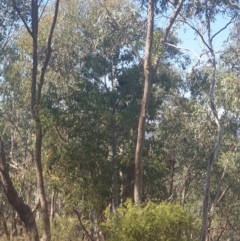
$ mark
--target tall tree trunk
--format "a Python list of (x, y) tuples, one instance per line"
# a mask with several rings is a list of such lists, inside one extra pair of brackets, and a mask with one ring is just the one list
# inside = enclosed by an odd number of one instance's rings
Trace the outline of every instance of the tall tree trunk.
[(41, 212), (43, 228), (43, 235), (41, 239), (43, 241), (50, 241), (51, 239), (50, 226), (50, 222), (48, 210), (48, 205), (46, 196), (45, 192), (43, 175), (42, 166), (41, 156), (42, 142), (42, 129), (40, 121), (37, 121), (36, 126), (36, 135), (35, 158), (36, 172), (37, 182), (37, 186), (40, 203)]
[(112, 116), (112, 210), (115, 214), (117, 208), (119, 204), (118, 183), (118, 171), (117, 154), (117, 135), (116, 120), (115, 111), (114, 109)]
[[(134, 202), (142, 202), (143, 176), (143, 164), (142, 160), (143, 150), (145, 138), (145, 127), (148, 109), (148, 105), (151, 89), (151, 78), (155, 76), (162, 56), (159, 56), (156, 60), (153, 67), (152, 65), (151, 67), (152, 49), (153, 36), (154, 24), (154, 8), (155, 0), (148, 0), (148, 12), (147, 31), (145, 47), (145, 55), (143, 67), (144, 69), (144, 87), (141, 105), (140, 115), (139, 118), (137, 140), (135, 154), (135, 172), (134, 195)], [(184, 0), (179, 0), (179, 1), (174, 10), (165, 29), (163, 31), (163, 35), (159, 40), (163, 47), (164, 47), (171, 28), (182, 8)]]
[(32, 29), (33, 51), (32, 57), (33, 61), (32, 75), (31, 96), (31, 109), (32, 117), (35, 123), (35, 157), (34, 159), (36, 168), (37, 188), (40, 202), (41, 214), (43, 229), (43, 234), (41, 240), (44, 241), (51, 241), (50, 227), (50, 223), (48, 211), (48, 206), (44, 186), (44, 182), (42, 168), (42, 162), (41, 158), (42, 150), (42, 129), (41, 122), (39, 116), (39, 109), (40, 99), (37, 94), (37, 80), (38, 58), (38, 0), (32, 0)]
[(52, 226), (54, 226), (54, 221), (56, 209), (56, 201), (57, 195), (55, 190), (53, 188), (52, 192), (51, 201), (51, 205), (50, 214)]
[(207, 28), (208, 30), (208, 44), (207, 46), (210, 52), (212, 68), (212, 73), (210, 83), (210, 105), (218, 131), (216, 141), (207, 161), (207, 166), (205, 183), (204, 190), (203, 209), (202, 228), (201, 241), (208, 241), (209, 237), (208, 228), (209, 230), (209, 215), (211, 206), (210, 193), (210, 182), (213, 164), (214, 160), (218, 153), (221, 145), (222, 139), (222, 130), (221, 125), (215, 103), (215, 96), (216, 74), (216, 60), (215, 53), (213, 47), (212, 41), (213, 39), (211, 36), (210, 15), (209, 17), (206, 13)]
[(35, 218), (30, 208), (27, 204), (25, 204), (21, 197), (18, 196), (17, 192), (12, 183), (11, 179), (9, 175), (8, 167), (6, 163), (6, 158), (2, 141), (0, 141), (0, 171), (1, 179), (4, 191), (7, 198), (10, 204), (18, 213), (21, 220), (24, 224), (27, 232), (27, 237), (29, 241), (38, 241), (39, 239), (38, 232), (35, 220)]
[(145, 136), (145, 126), (148, 109), (148, 106), (151, 88), (151, 64), (152, 44), (153, 40), (154, 18), (154, 8), (155, 0), (148, 0), (148, 15), (147, 30), (145, 50), (145, 57), (143, 66), (144, 70), (144, 87), (141, 105), (138, 127), (138, 131), (136, 148), (135, 155), (135, 172), (134, 195), (134, 202), (141, 202), (142, 200), (143, 175), (143, 166), (142, 159), (143, 151)]
[(40, 77), (38, 82), (38, 65), (39, 67), (38, 58), (38, 29), (39, 21), (38, 17), (39, 1), (37, 0), (31, 0), (31, 15), (32, 25), (30, 29), (28, 26), (14, 0), (12, 0), (14, 7), (25, 26), (28, 32), (32, 38), (33, 49), (32, 54), (33, 65), (32, 65), (31, 88), (31, 112), (35, 125), (35, 160), (34, 158), (36, 168), (37, 186), (39, 197), (41, 210), (41, 214), (43, 226), (43, 235), (41, 239), (43, 241), (51, 241), (50, 225), (50, 221), (48, 211), (48, 207), (44, 185), (44, 181), (42, 169), (42, 126), (40, 118), (39, 113), (41, 98), (42, 88), (44, 83), (44, 79), (47, 67), (48, 66), (52, 51), (51, 47), (53, 34), (57, 19), (59, 3), (60, 0), (56, 0), (55, 11), (53, 16), (53, 20), (48, 38), (47, 48), (45, 60), (41, 69)]

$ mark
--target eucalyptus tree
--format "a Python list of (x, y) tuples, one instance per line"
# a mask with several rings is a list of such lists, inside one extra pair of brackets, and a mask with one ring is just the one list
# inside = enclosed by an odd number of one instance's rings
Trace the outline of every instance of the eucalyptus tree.
[[(101, 200), (105, 201), (104, 205), (112, 199), (112, 206), (113, 210), (117, 207), (120, 199), (119, 191), (121, 183), (119, 173), (121, 166), (120, 149), (128, 136), (133, 138), (131, 129), (135, 129), (134, 123), (137, 118), (138, 102), (141, 85), (141, 72), (138, 74), (139, 66), (135, 60), (136, 56), (132, 48), (141, 38), (142, 33), (141, 29), (142, 23), (133, 3), (112, 1), (105, 5), (101, 2), (92, 1), (88, 3), (76, 1), (72, 1), (70, 5), (66, 3), (61, 5), (58, 20), (60, 24), (56, 28), (54, 45), (55, 51), (49, 64), (48, 87), (44, 95), (44, 115), (50, 115), (49, 119), (55, 134), (49, 135), (50, 144), (56, 147), (54, 162), (49, 158), (50, 166), (54, 166), (51, 171), (59, 174), (67, 170), (59, 168), (61, 162), (65, 159), (69, 160), (69, 169), (77, 167), (77, 172), (73, 172), (73, 176), (67, 174), (66, 179), (71, 182), (76, 178), (76, 182), (80, 181), (75, 190), (66, 188), (69, 196), (78, 191), (79, 196), (75, 195), (77, 203), (84, 196), (84, 203), (90, 202), (95, 206), (101, 206)], [(90, 192), (86, 193), (86, 184), (96, 193), (96, 198), (89, 198)], [(52, 136), (57, 134), (60, 142), (52, 144)], [(105, 9), (110, 9), (112, 15), (111, 19)], [(113, 180), (109, 183), (110, 175)], [(62, 150), (66, 150), (63, 156)], [(94, 169), (94, 165), (100, 167)], [(102, 184), (98, 181), (102, 178)]]
[[(133, 171), (133, 157), (134, 141), (136, 137), (137, 121), (143, 81), (143, 72), (141, 66), (138, 62), (136, 50), (142, 47), (142, 20), (137, 13), (135, 6), (126, 2), (113, 2), (109, 5), (94, 1), (89, 3), (81, 12), (78, 7), (85, 5), (73, 0), (70, 5), (63, 3), (60, 7), (58, 22), (55, 33), (54, 46), (55, 50), (49, 64), (49, 71), (46, 76), (47, 83), (43, 96), (41, 117), (44, 124), (45, 135), (44, 156), (48, 163), (49, 171), (56, 184), (61, 180), (55, 177), (64, 177), (65, 185), (55, 185), (55, 189), (60, 189), (64, 194), (64, 203), (88, 207), (93, 206), (97, 208), (106, 206), (108, 202), (112, 202), (112, 210), (116, 209), (120, 201), (128, 197), (133, 197), (132, 183), (134, 178)], [(149, 114), (153, 121), (157, 115), (156, 106), (160, 104), (165, 97), (166, 93), (160, 90), (160, 85), (167, 89), (171, 87), (170, 81), (172, 74), (167, 64), (158, 72), (153, 80), (154, 89), (162, 95), (152, 94)], [(170, 49), (163, 57), (166, 63), (180, 53), (176, 49)], [(74, 188), (70, 190), (68, 186), (75, 182)], [(43, 18), (41, 23), (48, 22), (48, 18)], [(145, 196), (150, 196), (148, 188)], [(126, 25), (128, 28), (129, 34), (126, 34)], [(171, 41), (177, 41), (172, 35)], [(95, 193), (95, 198), (91, 197), (91, 193)], [(158, 43), (153, 50), (158, 49)], [(44, 27), (39, 31), (45, 31)], [(23, 37), (22, 43), (26, 42)], [(112, 180), (108, 179), (112, 176)]]
[[(158, 9), (158, 3), (161, 9), (160, 13), (164, 15), (164, 10), (169, 9), (171, 13), (169, 17), (169, 21), (163, 29), (159, 39), (160, 44), (164, 50), (167, 39), (171, 29), (176, 19), (182, 8), (183, 4), (183, 0), (180, 0), (177, 4), (173, 4), (173, 10), (168, 3), (162, 2), (156, 2), (153, 0), (149, 0), (147, 3), (147, 24), (145, 46), (145, 54), (143, 63), (144, 77), (144, 86), (142, 99), (141, 104), (141, 108), (139, 118), (138, 128), (138, 132), (136, 144), (135, 157), (135, 172), (134, 195), (134, 202), (142, 202), (143, 176), (143, 166), (142, 159), (143, 151), (145, 136), (145, 128), (147, 116), (149, 99), (151, 91), (151, 80), (156, 74), (159, 65), (162, 59), (161, 53), (159, 56), (155, 56), (152, 52), (153, 37), (154, 31), (154, 17), (156, 9)], [(155, 59), (152, 63), (152, 57), (155, 57)]]
[[(30, 106), (31, 114), (35, 127), (35, 147), (34, 160), (36, 168), (37, 186), (40, 203), (43, 222), (43, 235), (42, 240), (51, 240), (47, 202), (44, 185), (41, 155), (42, 143), (42, 130), (41, 121), (39, 116), (42, 88), (44, 83), (44, 79), (46, 71), (52, 52), (52, 43), (53, 33), (57, 18), (59, 1), (57, 0), (52, 23), (50, 26), (48, 35), (45, 55), (43, 60), (39, 59), (38, 34), (39, 22), (41, 15), (39, 14), (41, 1), (32, 1), (30, 6), (27, 2), (18, 3), (13, 0), (11, 3), (14, 11), (17, 13), (28, 33), (31, 37), (32, 43), (32, 49), (31, 53), (32, 61), (31, 86), (31, 102)], [(1, 160), (2, 162), (2, 177), (6, 178), (1, 180), (11, 191), (6, 190), (6, 193), (12, 206), (17, 210), (22, 220), (30, 233), (29, 239), (38, 240), (38, 233), (33, 215), (29, 207), (23, 203), (22, 199), (19, 198), (12, 184), (8, 174), (4, 155), (3, 144), (1, 144), (2, 156)], [(39, 77), (38, 73), (39, 65), (42, 65)], [(27, 223), (31, 221), (31, 226)], [(28, 25), (31, 24), (31, 27)]]
[(205, 37), (203, 32), (195, 27), (189, 24), (196, 32), (198, 34), (207, 50), (206, 49), (209, 60), (211, 71), (208, 78), (210, 83), (209, 88), (210, 88), (209, 99), (210, 106), (217, 128), (216, 140), (214, 146), (207, 159), (206, 180), (204, 186), (204, 196), (203, 207), (202, 234), (201, 241), (208, 240), (209, 230), (209, 224), (208, 222), (209, 218), (209, 214), (211, 206), (210, 201), (210, 185), (211, 175), (213, 164), (213, 162), (217, 155), (219, 151), (221, 145), (222, 139), (222, 125), (220, 121), (220, 115), (219, 115), (215, 100), (215, 89), (217, 78), (216, 80), (217, 63), (216, 56), (216, 52), (214, 48), (213, 39), (230, 24), (233, 22), (236, 17), (236, 15), (221, 29), (216, 33), (212, 34), (212, 27), (211, 27), (214, 11), (213, 9), (217, 8), (217, 3), (210, 7), (208, 2), (205, 2), (204, 13), (205, 18), (200, 17), (201, 20), (205, 27), (207, 32)]

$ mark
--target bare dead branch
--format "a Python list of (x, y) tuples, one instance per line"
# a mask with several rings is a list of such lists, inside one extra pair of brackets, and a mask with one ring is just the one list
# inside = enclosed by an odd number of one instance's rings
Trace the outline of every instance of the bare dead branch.
[(166, 42), (165, 44), (169, 46), (173, 47), (177, 49), (182, 49), (188, 51), (192, 53), (197, 57), (199, 61), (203, 61), (199, 55), (195, 52), (192, 50), (187, 48), (174, 45)]

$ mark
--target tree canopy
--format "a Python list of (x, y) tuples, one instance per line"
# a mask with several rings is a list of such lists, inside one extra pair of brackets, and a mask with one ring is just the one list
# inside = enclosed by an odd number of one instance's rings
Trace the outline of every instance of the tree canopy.
[[(173, 1), (89, 0), (7, 1), (0, 2), (0, 172), (1, 179), (0, 210), (0, 240), (27, 240), (31, 241), (70, 240), (145, 240), (238, 240), (240, 236), (239, 203), (240, 138), (239, 119), (240, 90), (239, 77), (240, 56), (239, 43), (239, 1), (197, 1), (185, 0)], [(192, 46), (183, 46), (185, 40), (192, 38)], [(226, 39), (222, 40), (223, 32)]]

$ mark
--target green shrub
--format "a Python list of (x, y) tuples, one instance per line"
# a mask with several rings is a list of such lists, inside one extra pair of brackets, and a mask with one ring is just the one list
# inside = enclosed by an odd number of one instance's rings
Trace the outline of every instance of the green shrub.
[(116, 214), (106, 213), (108, 219), (102, 224), (102, 228), (106, 236), (106, 241), (178, 241), (197, 240), (199, 231), (196, 219), (181, 206), (164, 202), (160, 204), (157, 204), (150, 202), (144, 207), (134, 204), (130, 201), (127, 201), (124, 206), (119, 208)]

